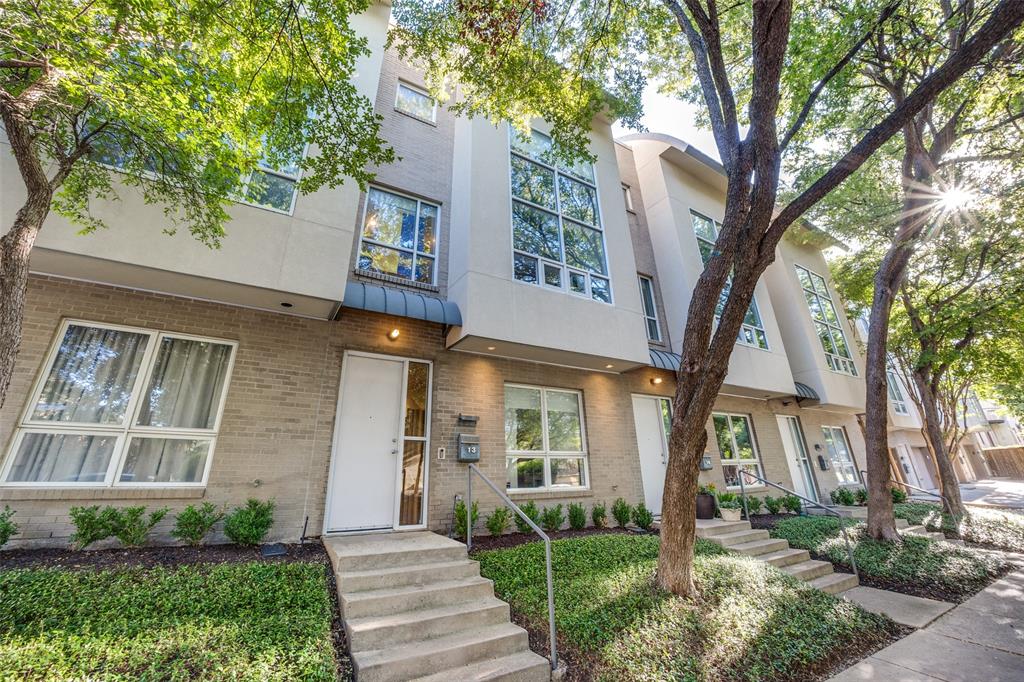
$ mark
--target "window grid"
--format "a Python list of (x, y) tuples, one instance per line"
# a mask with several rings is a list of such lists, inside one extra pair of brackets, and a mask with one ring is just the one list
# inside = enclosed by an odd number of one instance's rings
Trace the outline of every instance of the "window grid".
[[(765, 350), (769, 349), (767, 337), (755, 298), (752, 297), (751, 302), (737, 338), (737, 343)], [(705, 266), (714, 250), (717, 237), (720, 231), (721, 224), (695, 211), (691, 211), (694, 231), (702, 261)], [(731, 286), (731, 274), (722, 292), (716, 308), (715, 318), (717, 323), (729, 294)]]
[(835, 307), (824, 278), (803, 266), (796, 265), (795, 269), (809, 309), (816, 332), (825, 354), (828, 366), (832, 371), (857, 376), (857, 370), (850, 351), (849, 346)]
[[(511, 492), (538, 492), (547, 490), (590, 489), (589, 460), (586, 442), (586, 430), (583, 409), (582, 393), (576, 390), (544, 387), (532, 385), (516, 384), (505, 384), (507, 410), (508, 389), (520, 389), (530, 391), (540, 391), (540, 418), (542, 443), (541, 450), (508, 449), (506, 433), (506, 469), (516, 460), (525, 459), (529, 460), (540, 459), (543, 465), (543, 485), (534, 487), (516, 487), (507, 475), (506, 488)], [(569, 394), (576, 396), (579, 424), (580, 450), (552, 450), (550, 444), (548, 405), (548, 393)], [(578, 486), (564, 485), (553, 485), (551, 477), (551, 462), (560, 460), (580, 460), (580, 474), (584, 484)], [(506, 428), (508, 428), (508, 419), (506, 415)]]
[(646, 322), (648, 340), (656, 342), (661, 342), (660, 324), (658, 320), (656, 303), (654, 293), (653, 280), (649, 277), (642, 275), (638, 275), (642, 301)]
[[(510, 154), (513, 164), (517, 158), (528, 164), (534, 164), (553, 175), (553, 193), (554, 207), (545, 206), (516, 194), (511, 185), (516, 170), (510, 167), (510, 191), (512, 200), (513, 275), (518, 281), (560, 290), (608, 304), (612, 303), (611, 275), (588, 269), (569, 265), (565, 248), (566, 223), (577, 225), (594, 230), (600, 235), (601, 259), (606, 273), (610, 273), (596, 181), (591, 163), (584, 167), (589, 177), (584, 177), (582, 172), (575, 172), (550, 163), (543, 158), (550, 147), (550, 137), (531, 129), (531, 139), (526, 142), (516, 130), (510, 128)], [(558, 229), (558, 245), (560, 260), (517, 247), (515, 233), (515, 212), (517, 204), (543, 213), (555, 219)], [(578, 217), (566, 217), (563, 213), (561, 191), (563, 179), (579, 183), (594, 191), (594, 222), (590, 223)], [(529, 150), (537, 139), (545, 149), (545, 153), (533, 154)], [(517, 148), (517, 140), (521, 146)]]
[[(720, 461), (727, 488), (740, 488), (739, 475), (753, 468), (757, 476), (764, 478), (751, 420), (749, 415), (719, 412), (713, 412), (712, 422), (720, 455)], [(740, 446), (737, 436), (736, 424), (742, 424), (741, 433), (750, 445), (751, 457), (740, 457)], [(744, 488), (763, 486), (761, 481), (748, 477), (744, 481)], [(730, 475), (726, 473), (727, 468), (736, 469), (736, 473), (733, 477), (734, 483), (730, 483)], [(733, 456), (727, 456), (726, 447)]]
[(898, 382), (897, 375), (891, 370), (887, 370), (887, 388), (890, 401), (896, 414), (905, 415), (909, 415), (909, 411)]
[[(360, 232), (360, 248), (356, 266), (362, 270), (381, 273), (424, 284), (434, 285), (436, 280), (441, 214), (440, 205), (407, 195), (370, 185), (364, 201), (362, 225)], [(366, 237), (367, 222), (369, 214), (370, 199), (373, 193), (396, 197), (416, 203), (413, 231), (413, 246), (408, 248), (401, 245)], [(364, 253), (364, 244), (366, 244), (409, 255), (411, 267), (409, 276), (401, 275), (397, 267), (394, 272), (383, 270), (373, 265), (372, 257)], [(419, 232), (420, 222), (424, 217), (424, 208), (434, 209), (433, 240), (427, 251), (421, 241)], [(429, 280), (419, 279), (419, 263), (427, 259), (430, 263)]]
[(859, 480), (857, 471), (845, 432), (842, 427), (830, 426), (822, 426), (822, 433), (840, 485), (850, 485), (857, 484)]

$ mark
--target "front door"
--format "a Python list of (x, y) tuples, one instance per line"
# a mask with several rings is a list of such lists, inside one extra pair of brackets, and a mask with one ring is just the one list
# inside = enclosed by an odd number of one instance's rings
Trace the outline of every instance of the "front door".
[(795, 492), (814, 501), (818, 500), (816, 493), (810, 464), (802, 432), (798, 418), (794, 416), (778, 415), (777, 417), (787, 461), (793, 482)]
[(639, 453), (642, 481), (646, 506), (655, 515), (661, 515), (665, 474), (668, 458), (668, 435), (671, 422), (670, 401), (666, 398), (635, 395), (633, 399), (633, 408)]
[(429, 408), (430, 364), (404, 359), (353, 353), (345, 353), (327, 504), (325, 530), (329, 532), (391, 529), (403, 526), (418, 526), (423, 524)]

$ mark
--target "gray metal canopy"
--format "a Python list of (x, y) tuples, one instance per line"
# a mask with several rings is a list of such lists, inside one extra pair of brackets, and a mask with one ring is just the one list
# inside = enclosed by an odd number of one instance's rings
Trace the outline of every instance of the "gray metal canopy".
[(816, 404), (820, 402), (820, 397), (817, 393), (814, 388), (800, 382), (794, 382), (796, 393), (796, 397), (801, 404), (805, 402), (812, 402)]
[(442, 324), (449, 326), (461, 326), (463, 321), (457, 303), (421, 294), (383, 286), (349, 281), (346, 286), (342, 307), (403, 317)]
[(651, 366), (661, 369), (676, 372), (680, 369), (681, 356), (671, 352), (650, 348), (649, 351), (650, 354)]

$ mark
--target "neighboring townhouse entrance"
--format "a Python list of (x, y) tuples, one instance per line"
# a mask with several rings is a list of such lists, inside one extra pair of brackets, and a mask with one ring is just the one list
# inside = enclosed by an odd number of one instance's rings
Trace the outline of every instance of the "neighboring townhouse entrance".
[(799, 420), (796, 416), (777, 415), (777, 418), (787, 462), (796, 493), (812, 500), (818, 501), (811, 466)]
[(425, 523), (431, 372), (431, 363), (407, 359), (347, 351), (344, 357), (325, 515), (325, 532), (357, 531), (423, 527)]
[(668, 458), (668, 438), (671, 422), (671, 401), (667, 398), (638, 395), (632, 397), (634, 416), (638, 445), (645, 504), (653, 514), (660, 515), (662, 510), (662, 500), (665, 475)]

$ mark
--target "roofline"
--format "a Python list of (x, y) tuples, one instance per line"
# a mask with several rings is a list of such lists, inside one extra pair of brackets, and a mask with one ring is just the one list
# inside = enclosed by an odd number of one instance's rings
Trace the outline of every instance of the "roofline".
[(711, 170), (725, 178), (727, 174), (723, 164), (686, 142), (668, 134), (660, 133), (634, 133), (616, 139), (624, 143), (635, 141), (643, 141), (660, 142), (668, 145), (689, 156)]

